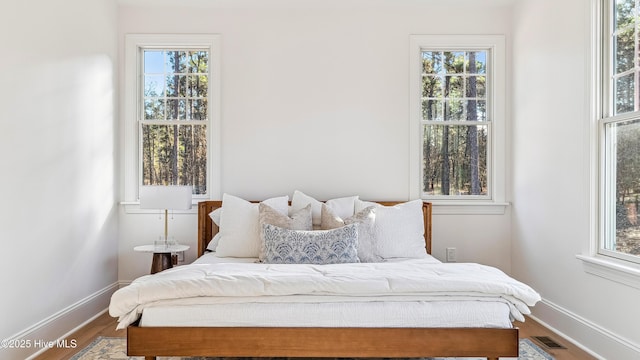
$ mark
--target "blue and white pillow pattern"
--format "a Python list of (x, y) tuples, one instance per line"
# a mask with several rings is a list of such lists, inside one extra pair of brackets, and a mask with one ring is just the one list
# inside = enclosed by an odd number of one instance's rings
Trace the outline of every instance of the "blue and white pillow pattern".
[(355, 263), (359, 262), (357, 253), (358, 245), (358, 224), (353, 224), (344, 226), (336, 229), (316, 231), (292, 230), (269, 224), (263, 224), (264, 240), (264, 263), (290, 264), (322, 264)]

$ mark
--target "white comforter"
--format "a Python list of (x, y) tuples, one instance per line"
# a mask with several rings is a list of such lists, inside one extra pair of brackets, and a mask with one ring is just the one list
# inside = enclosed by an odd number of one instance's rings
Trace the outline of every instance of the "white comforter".
[(135, 321), (145, 307), (161, 301), (181, 299), (190, 300), (200, 297), (215, 297), (224, 302), (282, 301), (283, 297), (298, 297), (313, 296), (314, 301), (344, 301), (350, 299), (361, 301), (380, 301), (381, 296), (390, 301), (441, 300), (467, 298), (496, 298), (509, 304), (512, 318), (523, 321), (523, 314), (530, 314), (528, 306), (532, 306), (540, 300), (540, 295), (528, 286), (508, 276), (496, 268), (470, 263), (434, 263), (425, 259), (399, 262), (322, 265), (289, 265), (249, 263), (195, 264), (178, 267), (152, 275), (143, 276), (113, 294), (109, 310), (111, 316), (119, 317), (118, 329), (124, 328)]

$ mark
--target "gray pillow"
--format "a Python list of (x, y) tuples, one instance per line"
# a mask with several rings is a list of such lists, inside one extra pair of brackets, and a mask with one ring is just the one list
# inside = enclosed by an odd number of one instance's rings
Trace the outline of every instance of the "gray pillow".
[[(311, 204), (292, 213), (288, 216), (280, 213), (280, 212), (266, 204), (260, 203), (259, 206), (259, 221), (260, 225), (268, 224), (292, 230), (312, 230), (312, 209)], [(261, 230), (260, 237), (260, 243), (259, 260), (264, 261), (264, 232)]]
[(326, 230), (340, 227), (351, 224), (358, 224), (358, 256), (361, 262), (380, 262), (384, 259), (377, 254), (377, 245), (374, 227), (375, 223), (375, 207), (371, 206), (367, 207), (350, 217), (343, 219), (333, 212), (333, 210), (323, 204), (321, 211), (321, 229)]
[(354, 263), (360, 262), (357, 255), (358, 233), (358, 226), (353, 224), (330, 230), (307, 231), (303, 230), (292, 230), (264, 223), (262, 226), (265, 249), (263, 262), (267, 263), (288, 264), (321, 264)]

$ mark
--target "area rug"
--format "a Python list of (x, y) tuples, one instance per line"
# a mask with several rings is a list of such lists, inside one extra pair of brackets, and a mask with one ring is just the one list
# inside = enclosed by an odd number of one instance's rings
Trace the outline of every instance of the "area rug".
[[(119, 337), (98, 337), (89, 345), (71, 358), (69, 360), (115, 360), (119, 359), (138, 360), (143, 360), (143, 357), (128, 357), (126, 354), (126, 339)], [(521, 339), (519, 342), (519, 355), (518, 360), (554, 360), (554, 358), (528, 339)], [(239, 358), (215, 358), (193, 357), (158, 357), (158, 360), (234, 360)], [(479, 360), (482, 358), (446, 358), (447, 360)], [(430, 359), (431, 360), (445, 360), (442, 358)], [(500, 358), (505, 360), (517, 358)], [(242, 358), (241, 359), (246, 360), (252, 358)], [(284, 358), (278, 358), (280, 360)]]

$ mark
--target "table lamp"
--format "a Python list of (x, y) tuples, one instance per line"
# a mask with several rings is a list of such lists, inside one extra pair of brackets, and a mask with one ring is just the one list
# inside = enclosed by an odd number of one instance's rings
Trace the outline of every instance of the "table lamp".
[(187, 210), (192, 208), (192, 186), (163, 186), (159, 185), (157, 186), (141, 186), (139, 195), (140, 205), (140, 209), (164, 209), (165, 220), (164, 227), (164, 239), (165, 245), (168, 245), (168, 210)]

